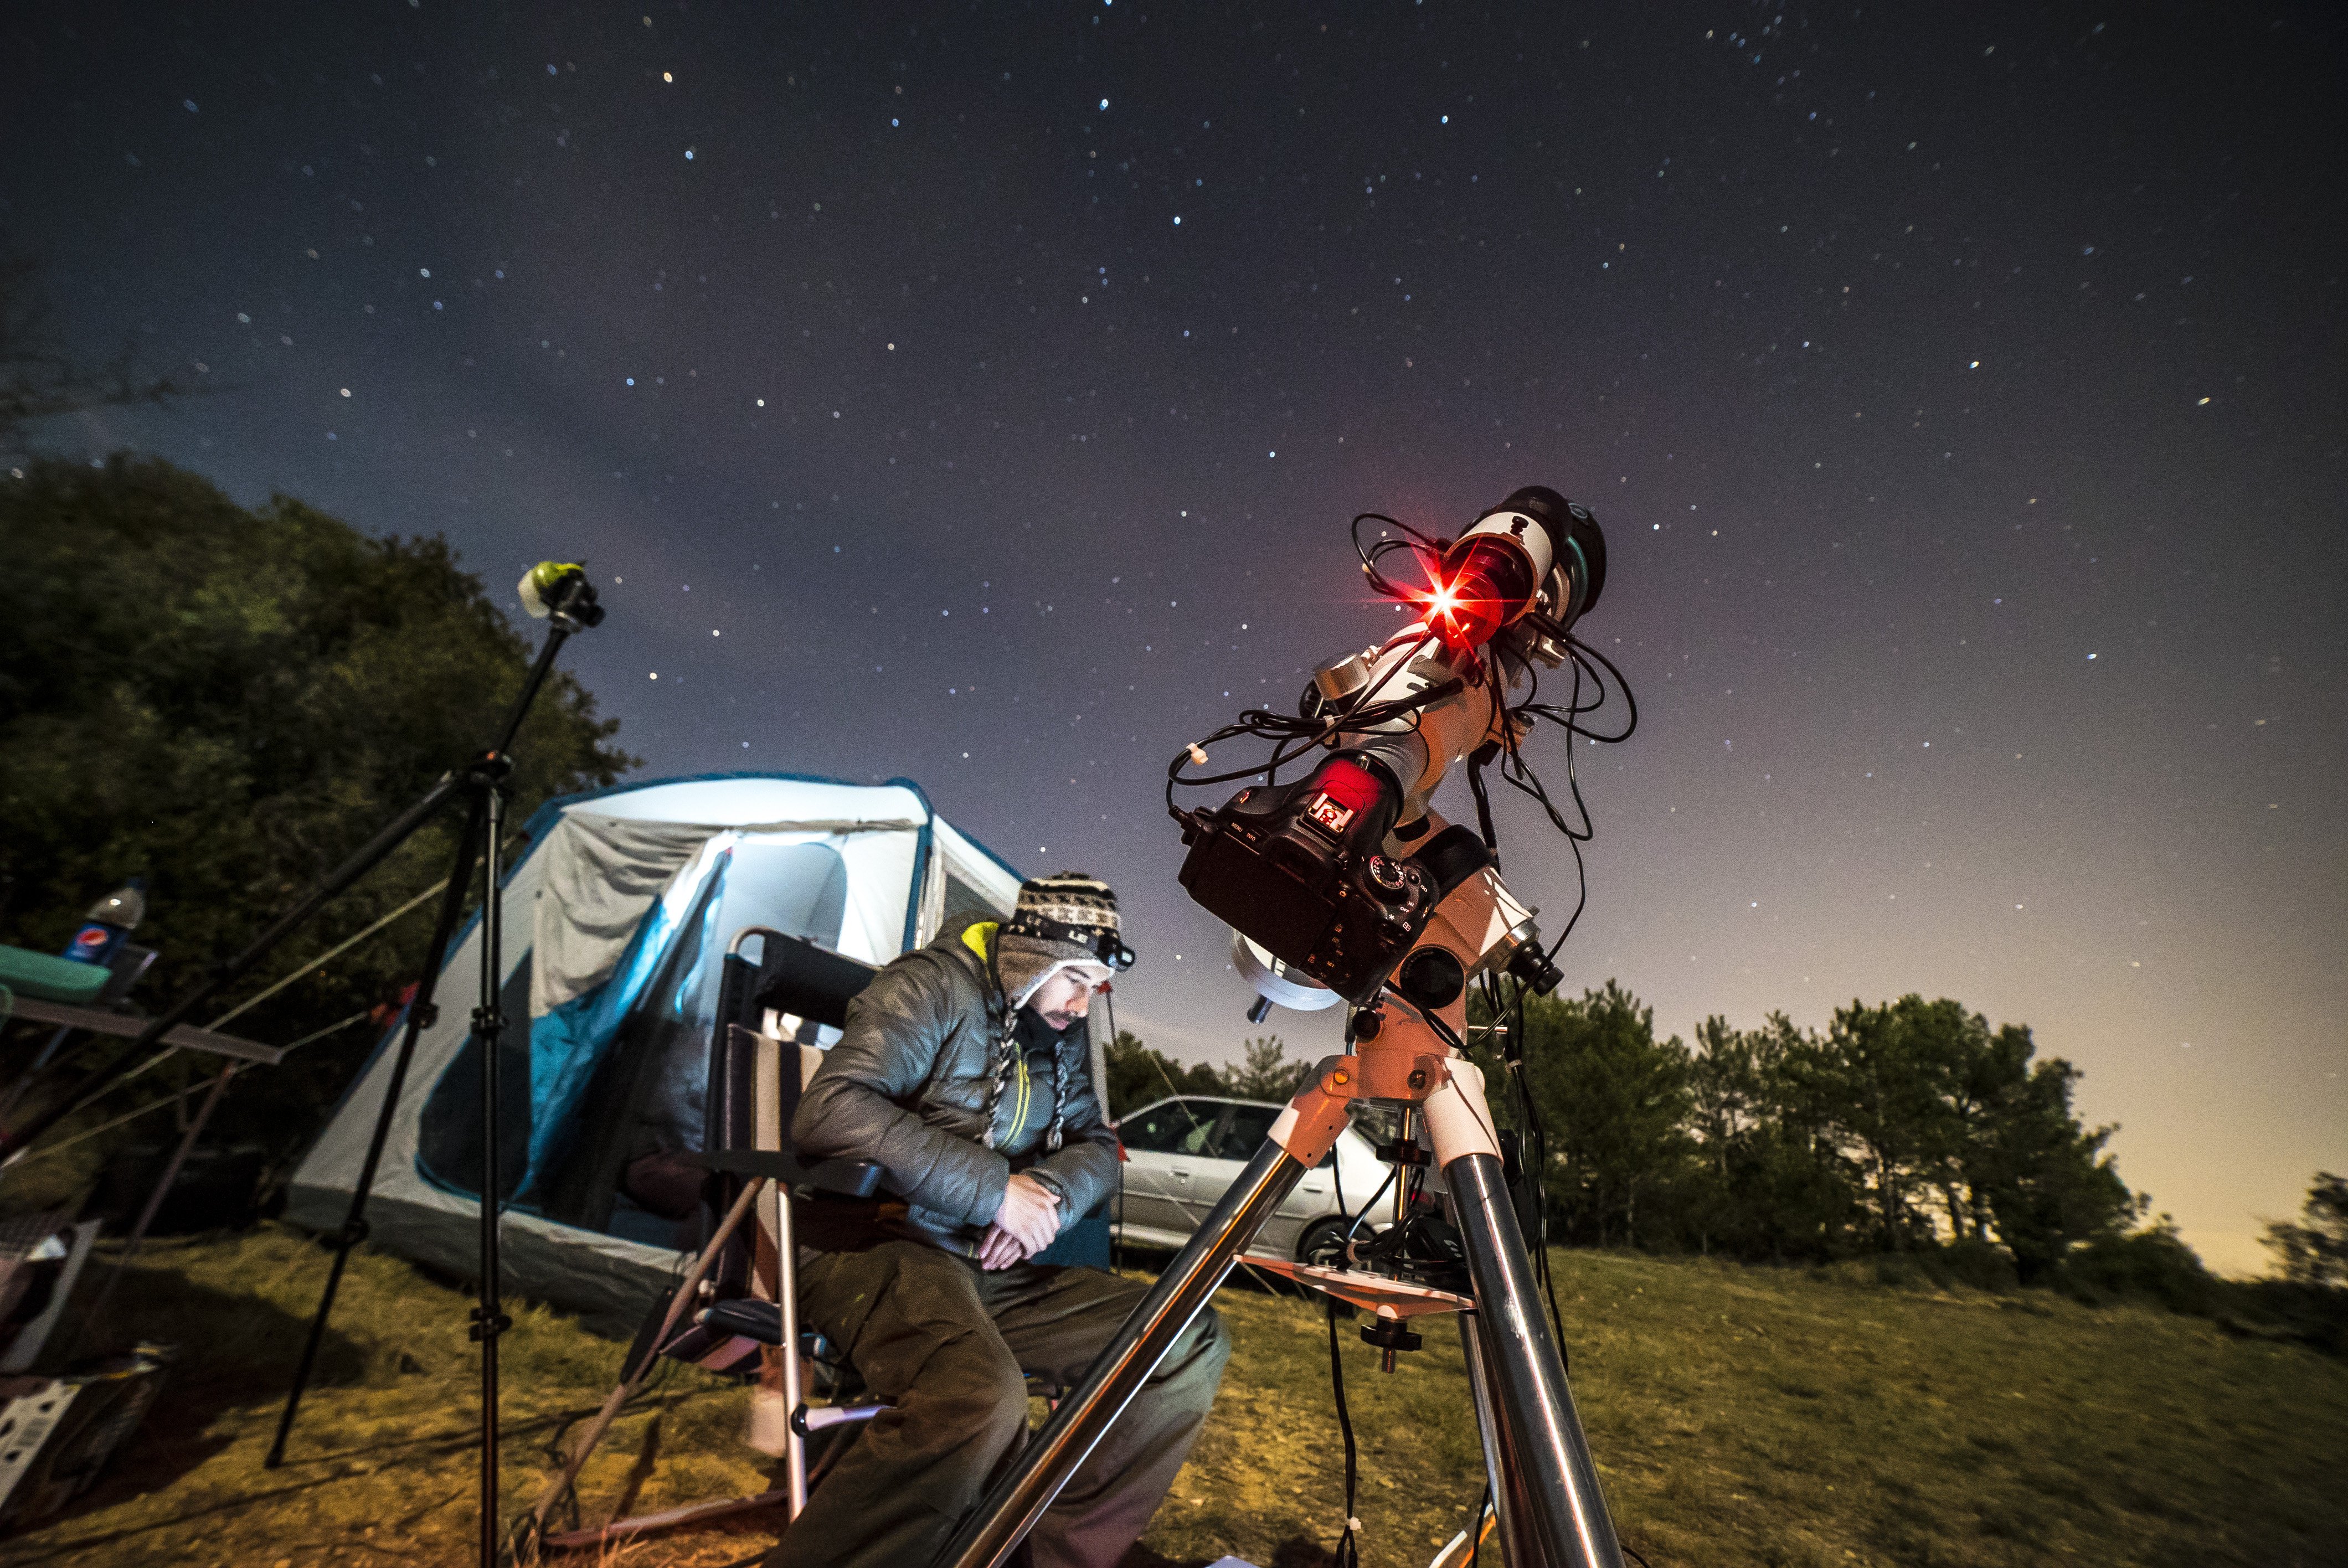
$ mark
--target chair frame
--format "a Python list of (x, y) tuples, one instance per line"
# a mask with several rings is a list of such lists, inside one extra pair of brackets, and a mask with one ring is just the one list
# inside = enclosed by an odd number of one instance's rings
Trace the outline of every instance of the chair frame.
[[(734, 1187), (723, 1217), (672, 1295), (657, 1331), (589, 1424), (562, 1469), (544, 1488), (520, 1528), (526, 1536), (551, 1548), (599, 1546), (654, 1529), (717, 1517), (781, 1502), (792, 1521), (805, 1509), (808, 1492), (807, 1440), (810, 1433), (873, 1417), (889, 1407), (879, 1403), (812, 1411), (805, 1405), (806, 1378), (792, 1261), (797, 1252), (789, 1191), (799, 1184), (865, 1197), (876, 1188), (881, 1170), (868, 1162), (836, 1160), (803, 1166), (788, 1149), (788, 1122), (804, 1071), (784, 1074), (784, 1048), (805, 1049), (733, 1021), (753, 1003), (779, 1011), (758, 992), (745, 992), (752, 968), (740, 950), (753, 936), (763, 939), (761, 970), (778, 941), (806, 948), (793, 1018), (839, 1027), (849, 1000), (873, 968), (767, 927), (750, 926), (736, 933), (727, 946), (712, 1041), (706, 1152), (690, 1161), (711, 1171), (718, 1194)], [(773, 1259), (761, 1258), (752, 1245), (752, 1274), (769, 1290), (780, 1314), (781, 1389), (787, 1416), (784, 1443), (785, 1486), (755, 1496), (721, 1500), (549, 1535), (545, 1522), (664, 1349), (675, 1343), (685, 1316), (762, 1196), (772, 1200)], [(780, 1112), (775, 1147), (757, 1148), (759, 1112), (770, 1105)], [(845, 1440), (834, 1438), (814, 1478), (819, 1480), (845, 1449)]]

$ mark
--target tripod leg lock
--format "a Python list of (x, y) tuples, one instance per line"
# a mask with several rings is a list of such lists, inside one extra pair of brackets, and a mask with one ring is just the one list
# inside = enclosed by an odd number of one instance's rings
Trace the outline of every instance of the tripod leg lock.
[(500, 1311), (489, 1317), (485, 1325), (482, 1308), (476, 1307), (468, 1314), (469, 1321), (469, 1338), (476, 1343), (510, 1330), (512, 1325), (510, 1316)]

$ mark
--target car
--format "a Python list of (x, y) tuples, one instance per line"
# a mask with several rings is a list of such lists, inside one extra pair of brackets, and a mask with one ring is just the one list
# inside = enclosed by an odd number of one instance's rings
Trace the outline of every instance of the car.
[[(1115, 1125), (1123, 1149), (1122, 1192), (1112, 1219), (1118, 1239), (1128, 1245), (1179, 1249), (1262, 1143), (1284, 1104), (1186, 1094), (1162, 1100), (1127, 1114)], [(1359, 1126), (1348, 1126), (1319, 1166), (1307, 1171), (1249, 1250), (1307, 1263), (1336, 1263), (1345, 1231), (1393, 1172)], [(1362, 1236), (1385, 1226), (1379, 1217), (1363, 1222)]]

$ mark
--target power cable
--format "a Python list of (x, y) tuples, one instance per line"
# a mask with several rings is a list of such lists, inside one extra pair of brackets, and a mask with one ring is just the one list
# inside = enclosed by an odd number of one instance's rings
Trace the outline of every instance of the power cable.
[(1359, 1522), (1354, 1514), (1357, 1482), (1357, 1450), (1346, 1401), (1337, 1325), (1337, 1301), (1330, 1296), (1326, 1306), (1333, 1397), (1344, 1442), (1344, 1526), (1333, 1558), (1334, 1568), (1358, 1568), (1359, 1557), (1355, 1536)]

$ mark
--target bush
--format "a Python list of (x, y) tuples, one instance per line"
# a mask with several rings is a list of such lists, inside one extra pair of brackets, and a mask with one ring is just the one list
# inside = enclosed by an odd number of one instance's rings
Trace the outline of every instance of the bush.
[(2244, 1283), (2221, 1285), (2219, 1298), (2227, 1309), (2216, 1317), (2220, 1327), (2239, 1336), (2293, 1342), (2332, 1356), (2348, 1356), (2348, 1289), (2322, 1287), (2288, 1280), (2263, 1279)]
[(1969, 1237), (1952, 1242), (1925, 1255), (1924, 1267), (1940, 1284), (1960, 1286), (1988, 1292), (2005, 1293), (2018, 1288), (2017, 1268), (2013, 1255), (2003, 1248), (1981, 1237)]
[(2148, 1298), (2180, 1315), (2210, 1316), (2219, 1303), (2220, 1282), (2209, 1273), (2190, 1247), (2180, 1239), (2173, 1221), (2164, 1214), (2157, 1223), (2131, 1235), (2102, 1236), (2077, 1249), (2058, 1265), (2048, 1283), (2063, 1293), (2091, 1306), (2126, 1297)]
[[(132, 999), (154, 1009), (198, 982), (490, 734), (521, 685), (540, 636), (517, 626), (442, 538), (379, 538), (284, 496), (247, 509), (197, 476), (155, 460), (119, 454), (101, 466), (39, 459), (0, 483), (0, 539), (7, 546), (7, 598), (0, 614), (0, 942), (46, 952), (63, 946), (94, 897), (143, 872), (149, 890), (137, 940), (160, 955)], [(235, 1034), (275, 1045), (314, 1040), (278, 1067), (241, 1078), (209, 1124), (216, 1145), (256, 1144), (280, 1163), (307, 1140), (376, 1040), (366, 1019), (416, 975), (434, 914), (424, 907), (238, 1018)], [(633, 764), (576, 675), (558, 669), (514, 743), (510, 828), (550, 796), (612, 783)], [(399, 908), (446, 875), (464, 818), (447, 811), (200, 1015), (212, 1019)], [(66, 1201), (103, 1165), (108, 1147), (95, 1141), (12, 1178), (0, 1194), (0, 1212)], [(216, 1067), (184, 1051), (80, 1112), (61, 1132), (90, 1126), (201, 1082)], [(82, 1041), (36, 1091), (44, 1097), (119, 1050), (119, 1044)], [(18, 1024), (0, 1046), (21, 1070), (50, 1031)], [(110, 1135), (117, 1144), (156, 1134), (148, 1122)]]
[(1929, 1292), (1963, 1288), (2008, 1295), (2019, 1289), (2013, 1258), (2004, 1248), (1984, 1239), (1969, 1238), (1942, 1244), (1926, 1243), (1900, 1252), (1871, 1255), (1818, 1265), (1811, 1270), (1815, 1278), (1842, 1285)]

